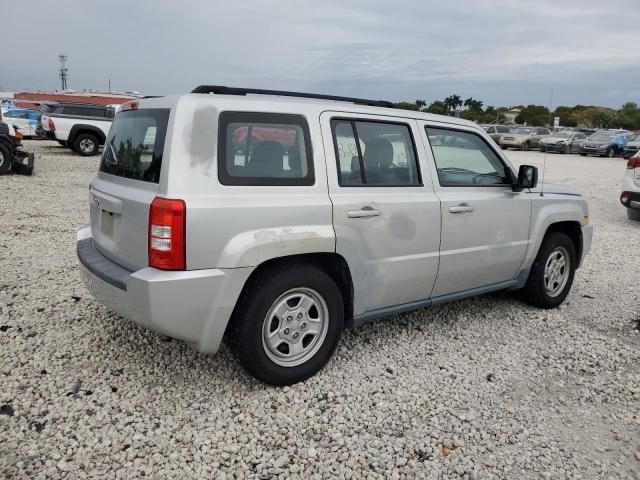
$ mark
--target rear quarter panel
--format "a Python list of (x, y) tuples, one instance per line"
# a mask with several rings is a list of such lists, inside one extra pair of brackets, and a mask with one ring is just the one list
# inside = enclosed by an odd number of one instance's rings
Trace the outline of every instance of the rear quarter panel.
[[(269, 259), (298, 254), (335, 251), (335, 235), (332, 223), (332, 207), (329, 197), (319, 121), (319, 112), (314, 109), (278, 102), (262, 102), (261, 108), (257, 109), (247, 102), (240, 103), (226, 100), (220, 97), (213, 99), (200, 95), (188, 95), (179, 98), (175, 106), (165, 147), (167, 164), (163, 163), (160, 182), (161, 190), (168, 198), (183, 198), (187, 205), (187, 269), (214, 268), (234, 268), (256, 266)], [(221, 111), (257, 111), (275, 113), (293, 113), (305, 116), (310, 130), (315, 181), (314, 186), (223, 186), (218, 179), (217, 147), (218, 141), (218, 117)]]

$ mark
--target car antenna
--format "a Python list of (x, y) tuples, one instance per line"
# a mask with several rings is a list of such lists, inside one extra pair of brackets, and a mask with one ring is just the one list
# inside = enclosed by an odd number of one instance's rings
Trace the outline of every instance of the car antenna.
[[(542, 178), (541, 183), (540, 196), (543, 197), (544, 195), (544, 186), (546, 171), (547, 148), (545, 148), (544, 151), (543, 165), (542, 172)], [(551, 118), (551, 110), (553, 98), (553, 88), (551, 88), (549, 104), (548, 111), (549, 109), (549, 118)]]

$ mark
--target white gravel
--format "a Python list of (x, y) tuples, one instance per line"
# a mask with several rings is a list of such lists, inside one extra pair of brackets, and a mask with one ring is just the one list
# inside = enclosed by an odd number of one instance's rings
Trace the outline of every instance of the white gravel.
[[(292, 387), (270, 388), (247, 377), (227, 350), (210, 357), (119, 318), (94, 301), (79, 281), (75, 253), (75, 230), (88, 223), (87, 185), (97, 168), (98, 158), (82, 158), (49, 142), (25, 142), (37, 155), (34, 177), (0, 176), (0, 478), (236, 478), (405, 478), (450, 479), (542, 478), (549, 479), (640, 479), (640, 223), (629, 221), (617, 198), (625, 161), (549, 154), (546, 167), (549, 180), (578, 187), (589, 199), (595, 232), (593, 248), (565, 304), (555, 311), (541, 311), (523, 304), (510, 293), (499, 293), (394, 317), (346, 333), (330, 365), (312, 379)], [(541, 153), (508, 152), (514, 161), (541, 164)]]

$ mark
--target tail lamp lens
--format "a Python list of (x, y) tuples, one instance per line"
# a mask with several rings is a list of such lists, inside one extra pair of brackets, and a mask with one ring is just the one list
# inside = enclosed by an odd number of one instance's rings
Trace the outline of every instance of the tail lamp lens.
[(169, 199), (156, 197), (151, 204), (149, 227), (149, 266), (164, 270), (184, 270), (186, 266), (186, 205), (184, 201), (179, 199)]

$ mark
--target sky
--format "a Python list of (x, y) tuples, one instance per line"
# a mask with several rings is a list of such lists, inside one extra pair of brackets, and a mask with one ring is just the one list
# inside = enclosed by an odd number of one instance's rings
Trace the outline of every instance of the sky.
[(480, 99), (485, 105), (506, 106), (522, 104), (561, 105), (592, 104), (618, 108), (627, 101), (640, 102), (640, 0), (295, 0), (176, 1), (166, 0), (115, 0), (105, 1), (55, 0), (0, 0), (0, 17), (4, 54), (0, 54), (0, 88), (8, 91), (60, 89), (58, 54), (67, 54), (70, 89), (107, 89), (109, 78), (113, 90), (135, 90), (152, 96), (187, 92), (200, 84), (209, 84), (302, 91), (397, 101), (423, 99), (429, 103), (452, 94)]

